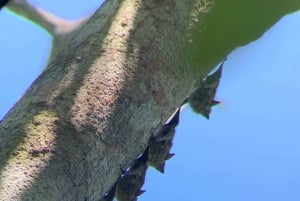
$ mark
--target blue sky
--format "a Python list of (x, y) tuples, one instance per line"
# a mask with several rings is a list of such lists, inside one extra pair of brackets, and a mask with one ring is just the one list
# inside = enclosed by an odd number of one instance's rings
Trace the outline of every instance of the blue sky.
[[(175, 157), (168, 161), (164, 176), (150, 167), (144, 188), (147, 192), (140, 197), (140, 201), (161, 200), (178, 200), (193, 201), (197, 200), (218, 201), (300, 201), (300, 195), (299, 187), (300, 183), (300, 106), (300, 84), (298, 80), (300, 76), (299, 62), (300, 48), (300, 13), (296, 13), (283, 19), (260, 39), (244, 47), (238, 48), (230, 55), (224, 65), (224, 70), (221, 84), (218, 90), (217, 99), (223, 102), (214, 108), (209, 121), (195, 114), (188, 108), (184, 109), (181, 114), (181, 122), (177, 130), (172, 152), (176, 153)], [(13, 14), (4, 9), (0, 13), (0, 50), (1, 54), (0, 73), (0, 120), (42, 70), (46, 62), (51, 47), (51, 37), (41, 29)], [(49, 1), (35, 0), (34, 2), (64, 18), (75, 19), (82, 17), (95, 10), (102, 0), (91, 0), (87, 3), (80, 3), (69, 0), (63, 0), (58, 4)]]

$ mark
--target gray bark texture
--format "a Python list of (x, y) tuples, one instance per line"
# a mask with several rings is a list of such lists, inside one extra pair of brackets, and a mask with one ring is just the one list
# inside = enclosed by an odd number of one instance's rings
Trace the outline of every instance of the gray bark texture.
[(125, 168), (145, 149), (151, 135), (157, 133), (163, 124), (190, 93), (198, 81), (202, 78), (235, 47), (246, 44), (262, 35), (268, 28), (286, 14), (299, 9), (300, 0), (217, 0), (107, 0), (103, 6), (85, 23), (77, 33), (49, 64), (45, 70), (34, 82), (24, 95), (6, 115), (0, 126), (0, 201), (16, 200), (27, 201), (98, 201), (113, 185), (121, 173), (120, 167)]

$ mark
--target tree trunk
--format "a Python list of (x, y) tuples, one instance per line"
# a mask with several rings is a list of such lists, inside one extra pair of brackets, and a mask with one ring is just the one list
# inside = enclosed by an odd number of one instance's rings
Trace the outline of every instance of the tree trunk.
[[(0, 200), (30, 200), (95, 201), (100, 199), (116, 181), (121, 172), (120, 167), (126, 168), (145, 148), (151, 135), (156, 133), (161, 126), (189, 94), (201, 77), (205, 75), (234, 48), (257, 38), (285, 14), (299, 8), (300, 2), (291, 0), (281, 3), (276, 0), (267, 0), (262, 3), (258, 0), (241, 3), (237, 0), (220, 1), (204, 0), (146, 0), (108, 0), (104, 4), (71, 41), (67, 48), (63, 49), (43, 73), (31, 86), (23, 97), (8, 113), (0, 126)], [(264, 16), (264, 21), (258, 20), (257, 15)], [(240, 14), (243, 18), (236, 22), (235, 20)], [(222, 31), (228, 27), (228, 32)]]

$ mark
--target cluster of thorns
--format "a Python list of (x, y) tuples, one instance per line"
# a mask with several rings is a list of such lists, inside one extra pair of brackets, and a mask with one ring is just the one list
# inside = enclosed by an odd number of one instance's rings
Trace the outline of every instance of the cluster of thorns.
[(215, 100), (214, 99), (221, 76), (224, 60), (216, 71), (201, 81), (198, 87), (194, 89), (190, 96), (183, 102), (170, 119), (170, 120), (165, 123), (156, 135), (151, 137), (149, 141), (148, 146), (145, 150), (139, 157), (135, 159), (131, 166), (125, 170), (122, 170), (122, 173), (113, 187), (109, 192), (105, 194), (101, 201), (112, 201), (116, 197), (118, 201), (137, 201), (137, 197), (145, 192), (145, 191), (141, 189), (144, 184), (146, 173), (148, 166), (151, 166), (163, 174), (166, 160), (171, 158), (176, 154), (170, 153), (173, 142), (176, 127), (179, 123), (179, 119), (180, 109), (183, 104), (189, 103), (194, 112), (200, 114), (208, 119), (211, 111), (211, 107), (221, 103)]

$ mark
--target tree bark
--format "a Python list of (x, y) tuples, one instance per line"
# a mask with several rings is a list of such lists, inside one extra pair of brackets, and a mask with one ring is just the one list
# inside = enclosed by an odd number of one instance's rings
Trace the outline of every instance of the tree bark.
[[(245, 44), (257, 38), (284, 15), (299, 8), (300, 1), (286, 1), (268, 0), (261, 2), (257, 0), (239, 2), (238, 0), (206, 0), (146, 0), (108, 0), (104, 4), (50, 64), (40, 77), (36, 79), (23, 97), (8, 113), (0, 126), (0, 200), (33, 200), (98, 201), (115, 183), (121, 172), (120, 167), (126, 168), (145, 148), (151, 135), (156, 133), (161, 126), (189, 94), (200, 79), (237, 46)], [(257, 15), (264, 16), (264, 20), (258, 20)], [(222, 31), (228, 27), (228, 32)]]

